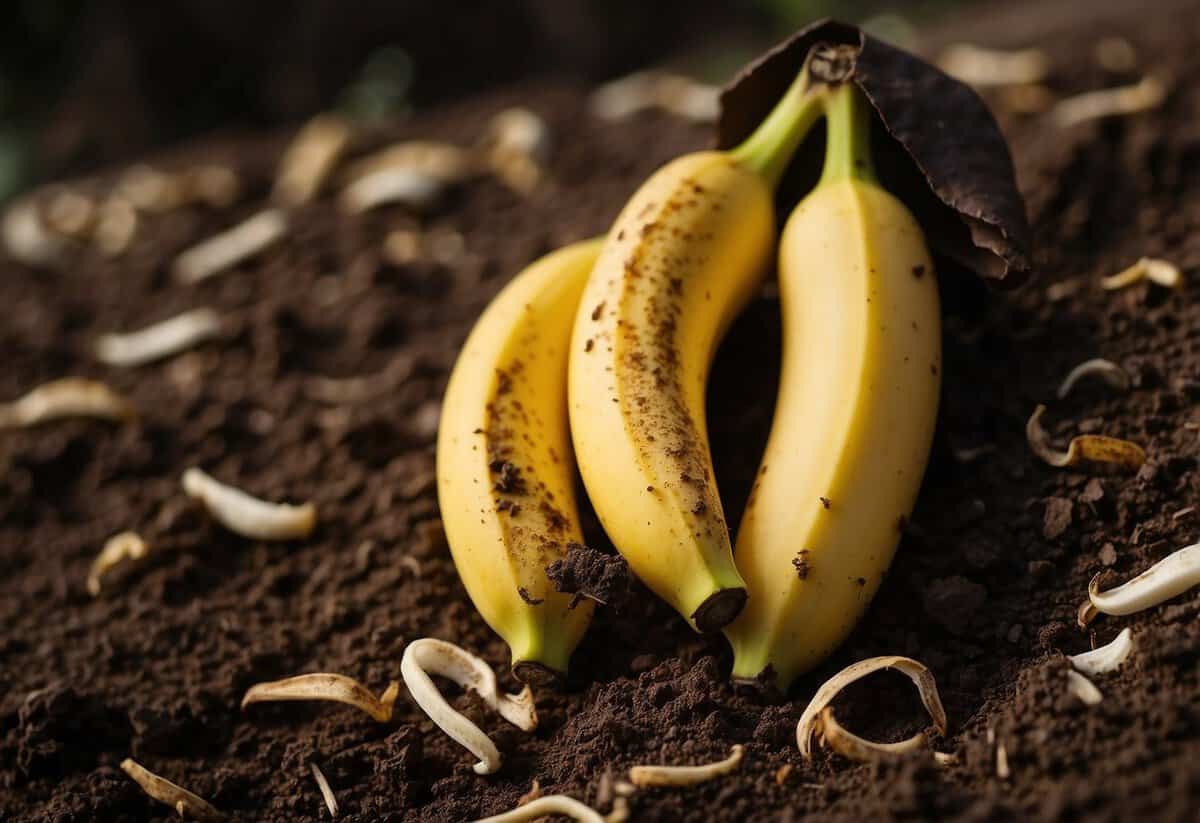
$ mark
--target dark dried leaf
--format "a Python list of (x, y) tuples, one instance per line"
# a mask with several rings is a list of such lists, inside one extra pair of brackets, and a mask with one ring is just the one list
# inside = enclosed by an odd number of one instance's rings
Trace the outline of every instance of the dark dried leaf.
[(790, 84), (813, 46), (819, 43), (853, 46), (857, 51), (850, 66), (840, 66), (863, 91), (875, 108), (891, 140), (876, 141), (876, 163), (882, 183), (906, 202), (921, 223), (933, 248), (989, 279), (1011, 286), (1022, 282), (1030, 271), (1030, 232), (1007, 144), (988, 108), (972, 89), (919, 58), (864, 33), (855, 26), (824, 19), (806, 27), (745, 68), (722, 93), (717, 146), (729, 149), (750, 134)]

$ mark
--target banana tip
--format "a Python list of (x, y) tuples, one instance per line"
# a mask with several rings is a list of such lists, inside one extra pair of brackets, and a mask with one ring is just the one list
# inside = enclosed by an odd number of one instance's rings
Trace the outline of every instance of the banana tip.
[(706, 633), (718, 631), (728, 625), (740, 614), (747, 600), (746, 589), (738, 587), (718, 590), (704, 600), (691, 616), (692, 621), (699, 632)]

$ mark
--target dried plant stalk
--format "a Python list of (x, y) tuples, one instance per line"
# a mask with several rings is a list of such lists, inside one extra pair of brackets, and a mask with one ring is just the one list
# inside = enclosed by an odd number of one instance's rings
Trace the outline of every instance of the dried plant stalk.
[(947, 719), (933, 675), (925, 665), (911, 658), (900, 656), (881, 656), (866, 659), (850, 665), (824, 683), (818, 690), (804, 711), (797, 726), (797, 742), (801, 755), (806, 758), (811, 758), (811, 740), (817, 729), (821, 713), (846, 686), (874, 672), (890, 668), (905, 674), (917, 688), (924, 706), (941, 734), (945, 734), (947, 729)]
[(1120, 667), (1133, 651), (1134, 647), (1131, 629), (1125, 628), (1108, 644), (1089, 651), (1068, 658), (1073, 668), (1080, 673), (1093, 676), (1114, 671)]
[(134, 367), (168, 357), (188, 349), (215, 336), (221, 331), (220, 317), (212, 309), (202, 308), (185, 312), (174, 317), (132, 333), (103, 335), (96, 340), (95, 348), (96, 358), (110, 366)]
[(318, 787), (331, 818), (336, 819), (339, 813), (339, 807), (333, 791), (328, 781), (323, 773), (316, 763), (310, 761), (310, 769)]
[(490, 774), (501, 766), (501, 756), (494, 744), (478, 726), (450, 706), (441, 695), (430, 677), (429, 672), (450, 678), (463, 688), (476, 692), (488, 706), (499, 713), (504, 719), (525, 731), (531, 731), (537, 728), (537, 714), (529, 686), (515, 696), (499, 692), (494, 672), (484, 661), (453, 644), (432, 638), (423, 638), (409, 644), (402, 657), (401, 672), (412, 696), (423, 711), (449, 736), (480, 759), (473, 767), (477, 774)]
[(1113, 116), (1122, 116), (1157, 108), (1166, 98), (1168, 86), (1159, 78), (1149, 75), (1134, 85), (1085, 93), (1059, 101), (1051, 113), (1057, 125), (1064, 128), (1092, 120)]
[(721, 761), (697, 766), (660, 766), (642, 765), (631, 767), (629, 774), (630, 780), (636, 787), (687, 786), (707, 781), (733, 772), (739, 768), (744, 755), (744, 748), (740, 745), (734, 745), (729, 756)]
[(1174, 552), (1128, 582), (1103, 592), (1099, 588), (1100, 573), (1094, 576), (1089, 585), (1089, 601), (1086, 605), (1091, 607), (1093, 617), (1095, 612), (1113, 615), (1128, 615), (1153, 607), (1184, 593), (1200, 583), (1200, 542)]
[(1095, 685), (1085, 676), (1074, 670), (1067, 670), (1067, 687), (1069, 692), (1087, 706), (1095, 706), (1103, 701), (1103, 695)]
[(948, 74), (964, 82), (977, 87), (1034, 84), (1041, 82), (1049, 72), (1050, 62), (1046, 54), (1038, 49), (1000, 50), (983, 48), (969, 44), (956, 44), (948, 47), (938, 59), (938, 66)]
[(1115, 290), (1125, 288), (1147, 279), (1156, 284), (1168, 288), (1178, 288), (1183, 282), (1182, 272), (1175, 264), (1163, 259), (1143, 257), (1129, 267), (1100, 281), (1101, 287), (1106, 290)]
[(284, 153), (277, 174), (272, 195), (274, 200), (284, 206), (293, 207), (309, 202), (314, 199), (352, 137), (351, 123), (338, 115), (322, 114), (311, 119), (300, 131)]
[(126, 758), (121, 764), (121, 768), (148, 796), (174, 809), (182, 817), (205, 821), (218, 821), (223, 819), (223, 815), (209, 803), (193, 793), (162, 777), (151, 772), (130, 758)]
[(1048, 464), (1059, 468), (1073, 466), (1085, 461), (1112, 464), (1131, 469), (1138, 469), (1145, 462), (1146, 456), (1143, 449), (1132, 442), (1100, 435), (1082, 435), (1072, 438), (1065, 453), (1050, 446), (1049, 436), (1041, 426), (1040, 419), (1045, 410), (1045, 405), (1039, 404), (1029, 419), (1026, 426), (1027, 441), (1032, 451)]
[(580, 823), (617, 823), (617, 821), (603, 816), (597, 811), (577, 800), (566, 795), (557, 794), (542, 797), (503, 813), (476, 820), (475, 823), (520, 823), (537, 820), (549, 815), (562, 815)]
[(136, 411), (130, 402), (103, 383), (83, 378), (63, 378), (39, 386), (17, 400), (7, 404), (0, 404), (0, 429), (27, 427), (54, 420), (72, 417), (85, 417), (118, 422), (131, 420), (136, 417)]
[(126, 560), (139, 560), (147, 554), (148, 548), (144, 540), (135, 532), (122, 532), (109, 539), (91, 565), (86, 581), (87, 591), (94, 596), (100, 594), (102, 578), (108, 571)]
[(1057, 389), (1057, 396), (1061, 399), (1066, 398), (1079, 380), (1089, 376), (1095, 375), (1114, 388), (1123, 391), (1128, 390), (1131, 384), (1131, 380), (1129, 374), (1117, 364), (1102, 358), (1086, 360), (1072, 369)]
[(827, 747), (848, 759), (860, 762), (869, 762), (904, 757), (928, 749), (928, 741), (923, 733), (918, 733), (905, 740), (893, 743), (880, 743), (867, 740), (848, 731), (837, 722), (831, 707), (826, 706), (818, 717), (816, 730), (819, 737)]
[(365, 712), (379, 722), (384, 723), (391, 721), (394, 703), (399, 693), (399, 683), (393, 680), (383, 694), (378, 697), (356, 680), (343, 675), (332, 673), (311, 673), (254, 685), (246, 692), (241, 703), (243, 709), (254, 703), (282, 701), (332, 701), (352, 706)]
[(185, 284), (193, 284), (219, 273), (259, 253), (282, 237), (286, 233), (288, 225), (285, 213), (279, 209), (268, 209), (256, 214), (243, 222), (192, 247), (179, 255), (173, 265), (173, 274), (178, 281)]
[(186, 495), (200, 500), (215, 519), (233, 532), (248, 538), (269, 541), (303, 538), (311, 534), (316, 524), (316, 507), (310, 502), (298, 506), (269, 503), (255, 498), (236, 488), (220, 483), (198, 468), (190, 468), (183, 474), (182, 483)]

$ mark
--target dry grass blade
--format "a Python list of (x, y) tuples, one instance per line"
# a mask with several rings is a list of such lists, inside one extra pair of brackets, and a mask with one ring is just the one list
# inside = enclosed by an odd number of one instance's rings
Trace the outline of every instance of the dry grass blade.
[(1112, 464), (1130, 469), (1138, 469), (1145, 462), (1146, 456), (1143, 449), (1132, 442), (1100, 435), (1082, 435), (1074, 437), (1069, 443), (1068, 450), (1064, 452), (1052, 447), (1049, 442), (1049, 436), (1039, 422), (1046, 409), (1044, 405), (1039, 404), (1029, 419), (1026, 426), (1027, 441), (1032, 451), (1049, 465), (1061, 468), (1073, 466), (1085, 461)]
[(866, 659), (850, 665), (824, 683), (818, 690), (804, 711), (797, 726), (797, 742), (801, 755), (806, 758), (811, 758), (811, 740), (817, 729), (821, 713), (846, 686), (872, 673), (886, 669), (894, 669), (906, 675), (916, 686), (924, 706), (941, 734), (945, 734), (947, 729), (947, 719), (933, 675), (925, 665), (911, 658), (900, 656), (880, 656)]
[(401, 665), (402, 676), (413, 698), (424, 712), (449, 736), (480, 759), (473, 767), (477, 774), (490, 774), (501, 766), (500, 752), (483, 731), (470, 720), (452, 708), (444, 699), (429, 676), (430, 672), (449, 678), (463, 688), (473, 691), (506, 720), (525, 731), (536, 730), (538, 720), (529, 686), (517, 695), (502, 694), (499, 690), (494, 672), (484, 661), (453, 644), (432, 638), (423, 638), (410, 643), (404, 653)]
[(830, 749), (848, 759), (860, 762), (868, 762), (905, 757), (928, 749), (928, 741), (923, 733), (918, 733), (905, 740), (892, 743), (880, 743), (867, 740), (848, 731), (837, 722), (831, 707), (826, 706), (818, 717), (816, 732), (823, 743)]
[(1183, 282), (1182, 272), (1175, 264), (1163, 259), (1142, 257), (1131, 266), (1115, 274), (1103, 278), (1100, 283), (1104, 290), (1115, 290), (1125, 288), (1147, 279), (1156, 284), (1168, 288), (1178, 288)]
[(339, 807), (333, 791), (328, 781), (322, 771), (316, 764), (310, 762), (310, 769), (318, 787), (331, 818), (337, 819), (339, 812)]
[(102, 578), (108, 571), (126, 560), (137, 560), (143, 558), (148, 550), (146, 543), (139, 535), (133, 532), (124, 532), (111, 537), (105, 544), (91, 566), (86, 581), (87, 591), (95, 597), (100, 593)]
[(1089, 585), (1089, 605), (1097, 612), (1112, 615), (1129, 615), (1160, 604), (1189, 590), (1200, 583), (1200, 542), (1174, 552), (1128, 582), (1103, 592), (1099, 588), (1100, 573), (1093, 577)]
[(948, 47), (938, 58), (938, 66), (946, 73), (964, 82), (977, 87), (1011, 85), (1036, 84), (1043, 80), (1049, 72), (1050, 62), (1045, 53), (1038, 49), (1000, 50), (983, 48), (969, 44), (956, 44)]
[(1095, 685), (1085, 676), (1074, 670), (1067, 670), (1067, 687), (1069, 692), (1087, 706), (1095, 706), (1103, 701), (1103, 695)]
[(707, 781), (731, 773), (739, 768), (744, 755), (744, 748), (740, 745), (734, 745), (729, 756), (723, 760), (708, 764), (696, 766), (650, 766), (642, 765), (631, 767), (629, 774), (630, 781), (637, 787), (687, 786)]
[(293, 207), (309, 202), (316, 197), (326, 179), (349, 142), (352, 132), (350, 122), (336, 115), (322, 114), (311, 119), (300, 131), (284, 152), (277, 174), (272, 194), (274, 200), (284, 206)]
[(136, 418), (136, 411), (130, 402), (103, 383), (83, 378), (63, 378), (39, 386), (17, 400), (7, 404), (0, 404), (0, 429), (27, 427), (54, 420), (73, 417), (81, 417), (120, 422)]
[(183, 474), (182, 483), (186, 495), (200, 500), (215, 519), (233, 532), (248, 538), (269, 541), (290, 540), (309, 536), (316, 526), (316, 507), (310, 502), (298, 506), (269, 503), (255, 498), (236, 488), (222, 484), (197, 468), (190, 468)]
[(193, 793), (164, 778), (149, 771), (130, 758), (126, 758), (120, 765), (122, 770), (150, 797), (176, 810), (181, 817), (205, 821), (218, 821), (223, 819), (223, 815), (209, 803)]
[(503, 813), (476, 820), (474, 823), (520, 823), (537, 820), (548, 815), (563, 815), (578, 823), (616, 823), (611, 817), (607, 819), (595, 810), (579, 801), (566, 795), (557, 794), (543, 797)]
[(391, 721), (394, 703), (399, 693), (399, 683), (393, 680), (382, 695), (378, 697), (356, 680), (343, 675), (331, 673), (312, 673), (254, 685), (246, 692), (241, 703), (243, 709), (254, 703), (282, 701), (329, 701), (342, 703), (362, 710), (379, 722), (384, 723)]
[(1163, 81), (1151, 75), (1134, 85), (1090, 92), (1062, 100), (1056, 105), (1051, 114), (1058, 127), (1066, 128), (1095, 119), (1113, 116), (1122, 116), (1156, 108), (1166, 99), (1167, 87)]
[(222, 327), (219, 316), (212, 309), (202, 308), (189, 311), (132, 333), (103, 335), (96, 340), (95, 349), (97, 359), (108, 365), (127, 367), (138, 366), (177, 354), (217, 335)]
[(1084, 675), (1096, 675), (1110, 672), (1119, 668), (1133, 651), (1134, 647), (1131, 629), (1125, 628), (1108, 644), (1089, 651), (1068, 658), (1073, 668)]
[(185, 284), (193, 284), (219, 273), (255, 255), (283, 237), (288, 227), (287, 218), (281, 209), (268, 209), (254, 215), (241, 223), (194, 246), (179, 255), (173, 265), (173, 274), (178, 281)]
[(1079, 380), (1089, 376), (1095, 375), (1114, 388), (1124, 391), (1130, 387), (1131, 381), (1129, 374), (1117, 364), (1105, 359), (1098, 358), (1085, 361), (1072, 369), (1057, 389), (1057, 395), (1059, 399), (1066, 398)]

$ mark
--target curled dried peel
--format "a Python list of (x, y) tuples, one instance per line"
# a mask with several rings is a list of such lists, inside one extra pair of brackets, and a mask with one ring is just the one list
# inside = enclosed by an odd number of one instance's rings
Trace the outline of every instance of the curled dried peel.
[(1085, 461), (1112, 464), (1136, 470), (1145, 462), (1146, 456), (1143, 448), (1132, 442), (1100, 435), (1080, 435), (1071, 439), (1066, 452), (1055, 449), (1049, 444), (1049, 436), (1040, 424), (1040, 419), (1046, 409), (1044, 405), (1039, 404), (1029, 419), (1026, 426), (1027, 441), (1032, 451), (1048, 464), (1059, 468), (1073, 466)]
[(209, 803), (186, 789), (148, 770), (130, 758), (126, 758), (119, 766), (150, 797), (174, 809), (182, 817), (206, 821), (217, 821), (223, 819), (223, 815)]
[(411, 642), (405, 650), (401, 664), (402, 676), (413, 698), (424, 712), (449, 736), (481, 760), (472, 767), (479, 774), (490, 774), (501, 766), (501, 757), (497, 748), (481, 729), (449, 705), (437, 689), (428, 672), (449, 678), (462, 687), (476, 692), (490, 708), (496, 711), (507, 721), (527, 732), (536, 729), (538, 720), (531, 690), (528, 686), (516, 695), (504, 694), (499, 691), (494, 672), (484, 661), (451, 643), (431, 638), (425, 638)]
[(686, 786), (707, 781), (730, 773), (739, 768), (744, 755), (744, 748), (740, 745), (734, 745), (729, 756), (723, 760), (708, 764), (695, 766), (649, 766), (643, 765), (631, 767), (629, 774), (630, 781), (638, 787)]
[(394, 704), (399, 692), (399, 683), (393, 680), (382, 695), (378, 697), (356, 680), (343, 675), (332, 673), (312, 673), (254, 685), (246, 692), (241, 703), (242, 710), (252, 703), (282, 701), (329, 701), (342, 703), (362, 710), (379, 722), (389, 722), (392, 716)]
[(1099, 588), (1100, 574), (1095, 575), (1089, 584), (1089, 601), (1080, 608), (1081, 623), (1086, 608), (1090, 620), (1097, 612), (1112, 615), (1129, 615), (1160, 604), (1187, 591), (1200, 583), (1200, 542), (1174, 552), (1128, 582), (1103, 592)]
[(1106, 290), (1115, 290), (1133, 285), (1145, 279), (1167, 288), (1177, 288), (1182, 284), (1183, 278), (1180, 269), (1169, 261), (1156, 258), (1142, 257), (1131, 266), (1113, 275), (1101, 279), (1101, 287)]
[(1094, 675), (1106, 673), (1113, 671), (1120, 667), (1132, 652), (1134, 647), (1131, 629), (1125, 628), (1111, 641), (1107, 644), (1087, 652), (1072, 656), (1068, 658), (1073, 668), (1084, 675)]
[(847, 730), (836, 720), (832, 708), (827, 706), (819, 715), (816, 730), (819, 737), (827, 747), (846, 758), (860, 762), (872, 762), (890, 758), (903, 757), (928, 749), (928, 741), (923, 733), (918, 733), (905, 740), (892, 743), (880, 743), (867, 740)]
[(311, 502), (297, 506), (269, 503), (253, 497), (238, 489), (221, 483), (197, 468), (190, 468), (183, 474), (182, 483), (186, 495), (200, 500), (215, 519), (235, 533), (249, 538), (263, 540), (286, 540), (307, 537), (316, 526), (316, 508)]
[(1097, 687), (1087, 678), (1075, 670), (1067, 670), (1067, 685), (1068, 691), (1086, 705), (1095, 706), (1102, 702), (1103, 696)]
[(104, 545), (91, 566), (86, 581), (86, 586), (89, 593), (94, 596), (99, 594), (103, 577), (108, 571), (126, 560), (138, 560), (145, 556), (148, 549), (144, 540), (135, 532), (122, 532), (110, 538)]
[(72, 417), (85, 417), (113, 421), (125, 421), (136, 417), (136, 411), (130, 402), (103, 383), (83, 378), (62, 378), (39, 386), (17, 400), (6, 404), (0, 404), (0, 429), (27, 427), (54, 420)]
[(1072, 369), (1064, 379), (1056, 391), (1059, 399), (1067, 397), (1077, 382), (1085, 377), (1096, 375), (1109, 385), (1120, 390), (1127, 390), (1131, 384), (1130, 376), (1122, 367), (1106, 359), (1098, 358), (1083, 362)]
[(212, 309), (202, 308), (183, 313), (135, 332), (123, 334), (106, 334), (97, 338), (95, 346), (96, 357), (104, 364), (127, 367), (138, 366), (176, 354), (213, 337), (221, 330), (220, 317)]
[(947, 719), (933, 675), (925, 665), (911, 658), (900, 656), (881, 656), (866, 659), (850, 665), (824, 683), (818, 690), (804, 711), (797, 726), (797, 742), (801, 755), (806, 758), (811, 758), (811, 741), (818, 728), (822, 711), (827, 707), (842, 689), (865, 676), (884, 669), (895, 669), (908, 677), (917, 688), (923, 704), (941, 734), (945, 734), (947, 729)]
[(544, 796), (504, 813), (477, 820), (473, 823), (519, 823), (536, 820), (548, 815), (564, 815), (579, 823), (610, 823), (611, 817), (607, 818), (583, 803), (566, 795), (558, 794)]

